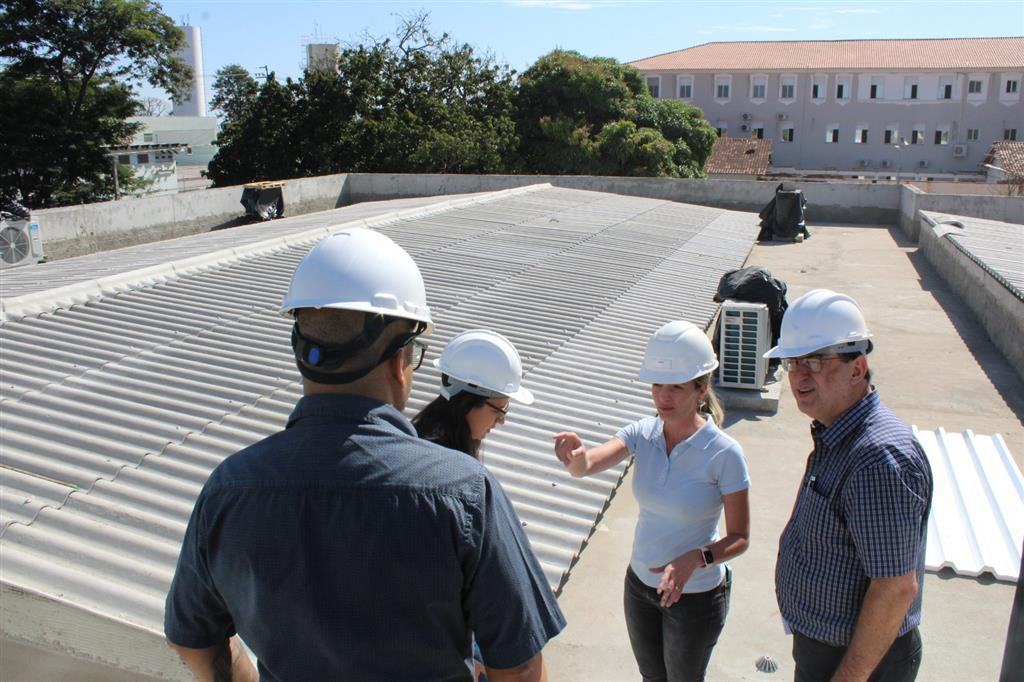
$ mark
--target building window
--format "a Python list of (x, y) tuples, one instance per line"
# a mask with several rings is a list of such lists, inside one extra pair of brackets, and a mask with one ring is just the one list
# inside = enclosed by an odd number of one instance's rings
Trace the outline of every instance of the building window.
[(680, 77), (678, 82), (679, 92), (679, 99), (692, 99), (692, 77)]
[(725, 99), (729, 99), (730, 93), (731, 77), (725, 76), (720, 76), (715, 78), (715, 85), (716, 89), (715, 92), (716, 99), (724, 100)]
[(1013, 141), (1017, 139), (1017, 128), (1012, 128), (1010, 129), (1004, 129), (1004, 140)]
[(795, 138), (794, 133), (794, 129), (792, 126), (781, 128), (781, 142), (793, 142)]
[(845, 90), (846, 84), (841, 82), (836, 85), (836, 99), (841, 100), (846, 98), (846, 94)]
[(763, 126), (762, 126), (752, 128), (752, 137), (756, 137), (758, 139), (764, 139), (764, 130)]
[(979, 140), (979, 129), (972, 129), (968, 128), (966, 132), (966, 139), (969, 141), (975, 141)]
[(760, 100), (766, 99), (767, 83), (768, 79), (767, 76), (761, 75), (756, 75), (751, 77), (751, 91), (750, 95), (751, 99)]
[(934, 140), (935, 145), (944, 145), (948, 144), (949, 140), (949, 129), (935, 129)]
[(154, 138), (155, 137), (153, 133), (144, 133), (143, 136), (143, 142), (147, 143), (151, 143), (155, 141)]
[(1009, 94), (1013, 94), (1018, 92), (1018, 80), (1007, 80), (1006, 83), (1005, 93)]
[(819, 101), (823, 101), (827, 95), (827, 89), (828, 77), (825, 75), (817, 75), (813, 77), (812, 86), (812, 99)]
[(948, 100), (952, 99), (953, 94), (953, 85), (948, 83), (943, 85), (942, 94), (942, 99)]
[(825, 142), (830, 144), (839, 142), (839, 130), (838, 126), (829, 126), (826, 130)]
[(812, 85), (812, 99), (821, 99), (820, 92), (820, 86), (817, 82)]
[(780, 87), (779, 98), (783, 100), (790, 100), (795, 99), (796, 92), (796, 76), (790, 75), (784, 75), (780, 77)]
[(854, 143), (859, 144), (866, 144), (868, 141), (868, 127), (857, 127), (855, 131), (854, 139)]
[(716, 124), (716, 130), (718, 137), (722, 137), (728, 135), (728, 124), (719, 122), (721, 123)]
[(918, 88), (919, 86), (917, 77), (906, 77), (904, 83), (904, 99), (918, 99)]
[(149, 153), (141, 153), (137, 155), (137, 164), (149, 164)]
[(884, 144), (888, 145), (895, 144), (897, 137), (897, 129), (890, 127), (885, 129), (883, 139)]
[(117, 162), (121, 165), (127, 166), (131, 164), (131, 156), (127, 154), (117, 155)]
[(648, 76), (646, 79), (648, 89), (652, 97), (656, 98), (660, 97), (660, 76)]
[(982, 89), (983, 82), (980, 80), (970, 80), (968, 84), (968, 94), (981, 94), (983, 90)]
[(913, 128), (910, 140), (911, 144), (924, 144), (925, 135), (925, 131), (924, 127)]
[(879, 96), (879, 91), (878, 93), (879, 88), (878, 84), (872, 83), (870, 87), (869, 99), (877, 99)]

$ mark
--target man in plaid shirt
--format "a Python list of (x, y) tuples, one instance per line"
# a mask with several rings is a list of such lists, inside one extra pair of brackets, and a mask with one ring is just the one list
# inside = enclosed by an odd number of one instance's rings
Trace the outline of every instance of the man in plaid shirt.
[(812, 418), (811, 433), (814, 444), (791, 517), (781, 537), (776, 569), (776, 593), (782, 617), (794, 637), (795, 678), (798, 682), (828, 680), (914, 681), (921, 661), (922, 646), (918, 628), (921, 612), (926, 526), (933, 482), (927, 459), (911, 431), (881, 401), (871, 379), (866, 356), (872, 349), (871, 335), (855, 300), (824, 289), (811, 291), (797, 300), (784, 315), (779, 344), (765, 355), (781, 358), (800, 411)]

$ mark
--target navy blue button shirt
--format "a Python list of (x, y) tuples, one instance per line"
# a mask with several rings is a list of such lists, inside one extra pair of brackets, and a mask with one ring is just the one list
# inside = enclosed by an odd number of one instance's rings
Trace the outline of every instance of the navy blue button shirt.
[(827, 428), (815, 420), (811, 427), (814, 446), (790, 521), (782, 533), (776, 569), (776, 593), (782, 617), (795, 632), (835, 646), (849, 645), (863, 600), (871, 579), (918, 573), (919, 590), (899, 630), (900, 636), (920, 624), (927, 517), (933, 481), (929, 464), (912, 431), (882, 404), (874, 389)]
[(410, 422), (391, 406), (360, 397), (318, 395), (301, 398), (284, 430), (228, 458), (213, 471), (198, 498), (184, 538), (177, 569), (166, 601), (165, 632), (171, 643), (193, 648), (211, 647), (237, 632), (257, 656), (263, 680), (469, 680), (470, 632), (475, 634), (489, 666), (511, 668), (534, 657), (566, 624), (511, 505), (499, 484), (476, 459), (417, 438)]

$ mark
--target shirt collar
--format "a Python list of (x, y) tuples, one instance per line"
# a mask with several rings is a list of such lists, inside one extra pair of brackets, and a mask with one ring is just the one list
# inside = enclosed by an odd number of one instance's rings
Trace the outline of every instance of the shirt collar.
[(880, 401), (877, 390), (872, 386), (867, 394), (844, 412), (828, 427), (816, 420), (812, 421), (811, 429), (812, 437), (820, 440), (827, 448), (835, 448), (849, 434), (857, 428), (878, 405)]
[(384, 421), (411, 435), (416, 436), (416, 430), (405, 416), (391, 405), (378, 400), (362, 396), (335, 394), (317, 394), (303, 396), (296, 404), (288, 420), (287, 428), (291, 428), (302, 418), (327, 418), (341, 422)]
[[(716, 438), (717, 433), (717, 429), (710, 415), (705, 414), (705, 424), (689, 437), (683, 440), (680, 444), (698, 450), (704, 450), (708, 448)], [(662, 449), (666, 447), (666, 443), (664, 433), (664, 423), (659, 416), (656, 423), (657, 435), (661, 442)]]

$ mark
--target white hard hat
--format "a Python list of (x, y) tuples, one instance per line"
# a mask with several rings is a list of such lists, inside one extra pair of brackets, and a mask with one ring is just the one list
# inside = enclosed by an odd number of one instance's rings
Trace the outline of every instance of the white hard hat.
[(684, 321), (673, 321), (662, 326), (648, 341), (643, 364), (638, 377), (640, 381), (655, 384), (681, 384), (714, 371), (719, 364), (710, 341), (705, 333), (694, 324)]
[(424, 283), (417, 265), (405, 250), (385, 235), (365, 228), (348, 228), (332, 234), (315, 246), (297, 266), (280, 311), (289, 315), (299, 308), (330, 308), (375, 313), (422, 322), (427, 325), (426, 333), (430, 332), (433, 326), (427, 304)]
[(871, 336), (859, 307), (851, 297), (825, 289), (815, 289), (798, 298), (787, 310), (783, 317), (778, 345), (768, 351), (763, 357), (770, 358), (788, 358), (805, 356), (819, 351), (834, 352), (869, 352), (871, 348)]
[(534, 401), (533, 393), (521, 386), (522, 370), (520, 356), (511, 342), (500, 334), (486, 330), (469, 330), (459, 334), (448, 343), (441, 355), (433, 364), (449, 377), (449, 385), (442, 385), (441, 392), (444, 397), (449, 398), (462, 391), (489, 397), (509, 397), (525, 404), (530, 404)]

